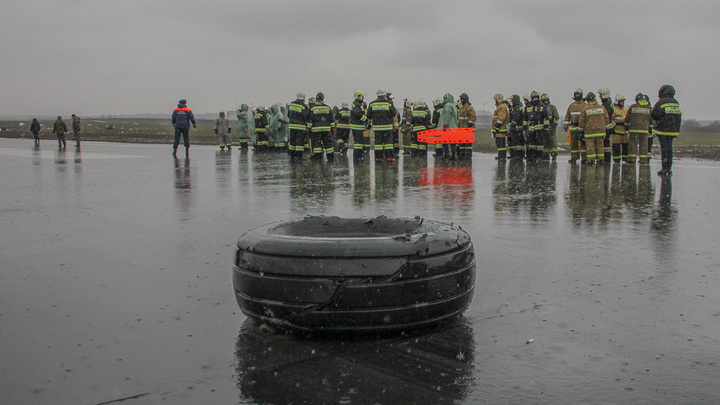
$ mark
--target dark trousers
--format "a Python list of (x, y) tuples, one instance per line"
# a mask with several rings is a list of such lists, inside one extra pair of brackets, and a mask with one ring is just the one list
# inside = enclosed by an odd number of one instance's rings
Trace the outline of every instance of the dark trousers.
[(175, 131), (173, 147), (175, 149), (177, 149), (179, 145), (180, 137), (182, 135), (184, 143), (185, 148), (189, 148), (190, 145), (189, 140), (189, 128), (184, 129), (176, 128)]
[(673, 142), (674, 136), (669, 136), (657, 135), (660, 144), (661, 152), (661, 159), (663, 168), (668, 167), (668, 168), (672, 165), (673, 157)]

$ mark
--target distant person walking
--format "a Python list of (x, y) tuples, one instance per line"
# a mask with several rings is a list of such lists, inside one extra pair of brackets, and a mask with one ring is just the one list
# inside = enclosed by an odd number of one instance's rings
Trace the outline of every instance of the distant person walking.
[(53, 125), (53, 133), (55, 133), (58, 139), (58, 148), (65, 149), (66, 145), (66, 133), (68, 132), (68, 128), (65, 122), (63, 121), (61, 116), (58, 116), (56, 120)]
[(72, 126), (74, 137), (75, 143), (76, 141), (76, 146), (80, 147), (80, 140), (81, 122), (81, 118), (74, 114), (72, 114)]
[(172, 114), (172, 124), (175, 129), (175, 133), (173, 147), (173, 151), (172, 156), (177, 157), (177, 149), (179, 145), (180, 136), (183, 136), (184, 145), (186, 149), (186, 157), (189, 153), (189, 149), (190, 145), (189, 140), (189, 132), (190, 124), (192, 123), (193, 128), (197, 128), (193, 113), (187, 106), (187, 101), (184, 99), (180, 99), (177, 107)]
[(679, 134), (682, 118), (682, 113), (678, 101), (674, 98), (675, 94), (675, 90), (673, 86), (669, 85), (663, 85), (659, 90), (658, 96), (659, 100), (654, 106), (650, 116), (654, 121), (653, 132), (658, 138), (661, 149), (662, 169), (656, 173), (662, 176), (668, 176), (672, 175), (673, 152), (673, 141)]
[(30, 126), (30, 130), (34, 137), (35, 146), (39, 148), (39, 139), (40, 141), (39, 135), (41, 128), (40, 124), (37, 118), (33, 118), (32, 122)]
[(224, 150), (226, 146), (230, 152), (231, 148), (231, 140), (230, 136), (231, 132), (231, 127), (229, 122), (225, 115), (225, 111), (220, 111), (218, 118), (216, 118), (214, 126), (214, 132), (216, 136), (216, 140), (221, 150)]

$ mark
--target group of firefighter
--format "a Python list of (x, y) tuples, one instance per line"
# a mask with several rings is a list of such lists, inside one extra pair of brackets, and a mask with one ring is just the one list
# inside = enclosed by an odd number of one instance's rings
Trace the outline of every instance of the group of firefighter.
[[(412, 157), (426, 157), (429, 148), (434, 149), (434, 156), (445, 159), (471, 159), (473, 143), (425, 143), (419, 133), (431, 129), (475, 128), (476, 113), (466, 93), (462, 93), (456, 103), (451, 93), (433, 101), (433, 112), (422, 98), (416, 102), (405, 100), (401, 114), (394, 106), (392, 93), (379, 89), (375, 100), (367, 104), (364, 91), (355, 91), (352, 104), (343, 101), (341, 108), (332, 108), (324, 102), (324, 94), (320, 92), (305, 103), (305, 94), (301, 92), (285, 107), (272, 106), (269, 113), (263, 106), (253, 110), (252, 123), (248, 122), (248, 106), (244, 103), (237, 112), (241, 149), (247, 149), (249, 123), (254, 129), (253, 143), (257, 152), (274, 151), (288, 152), (291, 161), (300, 160), (308, 150), (312, 160), (334, 160), (335, 153), (346, 155), (352, 139), (354, 161), (362, 161), (368, 157), (371, 146), (370, 137), (374, 132), (374, 155), (376, 160), (395, 161), (399, 156), (401, 142), (405, 144), (404, 151)], [(661, 136), (663, 155), (663, 170), (670, 169), (672, 162), (672, 138), (678, 134), (681, 114), (671, 85), (661, 87), (659, 105), (651, 108), (648, 95), (638, 93), (631, 107), (625, 107), (625, 96), (616, 94), (614, 104), (609, 89), (603, 88), (598, 91), (600, 102), (592, 91), (585, 96), (581, 88), (575, 91), (562, 125), (567, 134), (571, 154), (569, 162), (594, 163), (607, 162), (648, 164), (654, 132)], [(491, 121), (491, 132), (497, 147), (497, 160), (524, 159), (530, 161), (557, 160), (556, 128), (560, 124), (558, 111), (545, 93), (533, 91), (522, 98), (517, 94), (506, 98), (497, 93), (494, 98), (496, 108)], [(653, 131), (653, 116), (661, 120)]]
[[(472, 155), (472, 143), (449, 143), (430, 145), (418, 139), (418, 132), (434, 128), (474, 128), (476, 115), (467, 94), (461, 94), (459, 102), (455, 103), (453, 95), (448, 93), (434, 101), (432, 112), (422, 98), (416, 103), (405, 100), (402, 113), (395, 107), (393, 94), (378, 88), (375, 100), (367, 104), (364, 91), (355, 91), (352, 104), (343, 101), (340, 108), (332, 108), (324, 102), (324, 94), (320, 92), (305, 103), (305, 93), (298, 93), (296, 99), (284, 107), (272, 106), (270, 113), (263, 107), (257, 107), (252, 113), (252, 122), (248, 122), (248, 106), (244, 103), (237, 112), (240, 149), (247, 149), (249, 143), (253, 143), (255, 152), (285, 151), (289, 154), (291, 161), (302, 160), (306, 151), (310, 151), (310, 159), (333, 161), (335, 154), (346, 155), (352, 141), (353, 159), (359, 162), (368, 158), (372, 146), (376, 161), (394, 162), (399, 156), (402, 139), (409, 138), (405, 144), (405, 152), (413, 157), (425, 157), (429, 146), (434, 148), (434, 156), (446, 159), (470, 159)], [(248, 130), (250, 123), (253, 129), (253, 141), (249, 138)], [(369, 141), (374, 134), (374, 142)]]

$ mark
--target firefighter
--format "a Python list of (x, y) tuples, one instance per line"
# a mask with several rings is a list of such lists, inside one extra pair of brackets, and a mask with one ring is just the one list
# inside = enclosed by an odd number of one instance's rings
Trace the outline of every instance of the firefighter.
[(579, 88), (573, 93), (573, 102), (569, 105), (564, 119), (563, 126), (564, 130), (570, 132), (570, 147), (571, 157), (569, 160), (570, 163), (574, 163), (580, 158), (582, 162), (586, 160), (585, 142), (578, 130), (578, 126), (580, 115), (586, 104), (583, 98), (583, 90)]
[(411, 153), (411, 156), (423, 157), (423, 158), (427, 156), (427, 143), (417, 141), (417, 133), (431, 128), (431, 114), (424, 99), (420, 99), (416, 108), (413, 110), (411, 120), (412, 131), (411, 138), (413, 142), (414, 148)]
[[(469, 101), (469, 97), (466, 93), (462, 93), (459, 98), (458, 117), (458, 128), (475, 128), (476, 117), (476, 113), (473, 106)], [(458, 144), (458, 157), (464, 159), (472, 159), (472, 143), (464, 143), (462, 144)]]
[(507, 140), (510, 153), (510, 159), (525, 159), (525, 153), (523, 139), (523, 104), (519, 95), (516, 94), (511, 97), (510, 102), (511, 107), (509, 111), (508, 138)]
[(559, 123), (559, 113), (556, 106), (551, 103), (548, 94), (543, 93), (541, 97), (541, 101), (546, 107), (548, 112), (549, 126), (548, 133), (545, 138), (544, 153), (545, 157), (550, 156), (553, 162), (557, 159), (558, 151), (556, 136), (556, 129)]
[[(603, 140), (604, 148), (604, 159), (605, 163), (610, 163), (612, 159), (611, 154), (611, 145), (610, 141), (611, 137), (614, 132), (615, 123), (611, 120), (606, 129), (606, 135)], [(611, 94), (609, 88), (603, 88), (598, 90), (598, 93), (601, 99), (602, 106), (607, 110), (608, 117), (612, 117), (614, 109)]]
[(578, 131), (583, 134), (586, 141), (587, 149), (587, 163), (598, 163), (604, 160), (604, 138), (606, 134), (606, 127), (610, 124), (609, 116), (606, 109), (601, 105), (597, 103), (595, 94), (591, 92), (586, 96), (587, 104), (580, 115), (578, 126)]
[(329, 162), (334, 161), (334, 136), (335, 124), (331, 107), (324, 103), (324, 93), (318, 92), (315, 98), (315, 103), (310, 110), (310, 126), (311, 136), (312, 160), (322, 160), (323, 149)]
[(668, 176), (672, 175), (673, 152), (673, 141), (679, 134), (682, 118), (682, 113), (678, 101), (674, 98), (675, 94), (675, 90), (673, 86), (669, 85), (664, 85), (659, 89), (658, 96), (659, 100), (655, 104), (651, 113), (651, 117), (654, 121), (653, 130), (653, 134), (657, 136), (661, 149), (662, 169), (656, 173), (662, 176)]
[(613, 111), (611, 117), (611, 125), (613, 125), (613, 131), (611, 137), (611, 145), (612, 159), (614, 163), (619, 163), (628, 159), (628, 140), (625, 125), (625, 117), (627, 114), (627, 109), (624, 104), (626, 99), (622, 94), (617, 94), (615, 98), (615, 103), (613, 106)]
[[(393, 147), (392, 149), (394, 158), (397, 159), (399, 156), (400, 137), (399, 132), (399, 127), (401, 120), (401, 116), (400, 112), (396, 109), (395, 115), (393, 118), (392, 143)], [(386, 97), (389, 103), (394, 107), (394, 95), (390, 92), (386, 92)]]
[(254, 125), (256, 138), (255, 147), (254, 151), (261, 152), (267, 152), (269, 143), (267, 137), (267, 132), (269, 128), (269, 121), (267, 115), (267, 109), (263, 106), (259, 106), (256, 111), (254, 118)]
[[(648, 159), (652, 159), (652, 148), (655, 135), (651, 129), (651, 131), (648, 137), (648, 149), (647, 151)], [(647, 94), (643, 94), (644, 100), (648, 102), (649, 105), (650, 103), (650, 99), (648, 95)]]
[(642, 93), (638, 93), (635, 98), (635, 103), (629, 107), (624, 120), (624, 126), (626, 129), (629, 140), (628, 149), (628, 155), (627, 164), (635, 164), (637, 156), (639, 160), (639, 164), (648, 164), (648, 145), (648, 136), (652, 126), (652, 118), (650, 117), (651, 109), (650, 105), (644, 98)]
[(404, 102), (400, 132), (402, 135), (403, 153), (406, 154), (414, 155), (416, 143), (412, 139), (413, 129), (412, 122), (413, 114), (412, 101), (405, 99)]
[(247, 150), (248, 148), (249, 119), (248, 112), (248, 105), (243, 103), (240, 108), (236, 113), (238, 124), (237, 132), (238, 134), (240, 147), (237, 149), (242, 150)]
[(365, 131), (368, 123), (367, 116), (367, 105), (364, 100), (365, 93), (359, 90), (354, 92), (354, 100), (352, 104), (350, 116), (350, 127), (353, 137), (353, 160), (358, 162), (363, 160), (366, 153), (365, 151), (369, 149), (369, 142), (365, 142)]
[(376, 93), (377, 99), (368, 104), (367, 114), (367, 118), (370, 123), (375, 134), (375, 143), (374, 147), (376, 160), (379, 161), (385, 158), (390, 162), (395, 161), (393, 149), (393, 130), (397, 128), (396, 115), (397, 117), (397, 111), (387, 97), (385, 90), (379, 88)]
[[(458, 108), (454, 101), (454, 96), (447, 92), (443, 97), (443, 106), (440, 112), (438, 120), (438, 128), (443, 129), (447, 129), (458, 128)], [(443, 144), (443, 148), (444, 152), (443, 159), (457, 160), (458, 156), (458, 144)]]
[[(438, 128), (439, 117), (443, 107), (442, 98), (436, 98), (433, 102), (433, 110), (431, 124), (431, 128)], [(444, 144), (437, 143), (434, 147), (435, 148), (435, 152), (434, 156), (442, 158), (444, 155), (447, 148)]]
[(338, 151), (342, 156), (346, 156), (349, 144), (350, 126), (350, 118), (351, 112), (349, 108), (349, 104), (346, 102), (342, 102), (341, 107), (338, 111), (336, 116), (337, 126), (336, 124), (337, 144)]
[(495, 160), (506, 160), (507, 154), (507, 137), (508, 131), (507, 124), (509, 123), (510, 119), (508, 108), (505, 103), (503, 95), (498, 93), (493, 96), (496, 108), (493, 115), (491, 123), (491, 132), (496, 144), (498, 154)]
[(289, 147), (288, 152), (291, 161), (302, 160), (308, 133), (308, 129), (310, 125), (309, 107), (305, 103), (305, 93), (299, 92), (295, 101), (288, 104), (288, 115), (290, 135), (289, 136)]
[(220, 111), (218, 116), (215, 121), (214, 126), (214, 133), (216, 137), (216, 141), (221, 150), (224, 150), (226, 146), (229, 152), (232, 148), (230, 135), (231, 133), (231, 126), (229, 120), (226, 118), (225, 111)]
[(276, 103), (270, 107), (270, 116), (269, 123), (268, 140), (271, 145), (271, 151), (276, 152), (280, 152), (287, 151), (287, 142), (286, 138), (288, 125), (288, 121), (287, 116), (282, 113), (280, 108)]
[(549, 125), (547, 110), (545, 106), (540, 100), (540, 93), (533, 91), (530, 95), (530, 101), (525, 107), (523, 113), (523, 124), (524, 128), (527, 132), (527, 145), (528, 143), (527, 157), (528, 161), (533, 161), (538, 160), (542, 157), (543, 143), (544, 137)]

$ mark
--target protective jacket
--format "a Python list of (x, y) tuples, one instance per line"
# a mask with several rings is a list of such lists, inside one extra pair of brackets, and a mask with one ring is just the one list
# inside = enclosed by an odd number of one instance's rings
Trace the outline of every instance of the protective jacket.
[(491, 131), (495, 137), (506, 137), (508, 130), (507, 125), (510, 121), (510, 116), (509, 111), (507, 106), (503, 100), (496, 100), (496, 109), (494, 112), (491, 123)]
[(534, 100), (525, 106), (523, 112), (523, 125), (528, 132), (533, 133), (548, 128), (549, 124), (547, 109), (545, 105), (538, 100)]
[(287, 128), (287, 117), (281, 113), (277, 105), (272, 105), (270, 108), (270, 118), (269, 127), (271, 139), (275, 146), (285, 146), (285, 139)]
[(397, 112), (394, 106), (389, 102), (385, 96), (380, 96), (368, 105), (367, 114), (367, 119), (370, 120), (375, 131), (392, 131), (397, 125), (395, 119)]
[(263, 133), (267, 132), (269, 125), (268, 117), (267, 116), (267, 112), (263, 110), (257, 110), (254, 116), (254, 123), (255, 133)]
[(249, 131), (249, 125), (248, 107), (246, 104), (242, 104), (240, 110), (236, 111), (236, 116), (238, 120), (238, 125), (237, 132), (240, 139), (247, 139)]
[(226, 117), (222, 116), (221, 118), (220, 116), (216, 118), (214, 125), (214, 131), (216, 135), (222, 135), (230, 133), (231, 129), (229, 121)]
[(81, 131), (81, 121), (80, 117), (77, 116), (73, 116), (72, 118), (73, 122), (72, 123), (72, 127), (73, 131), (77, 132)]
[(30, 126), (30, 131), (35, 135), (36, 135), (40, 132), (41, 128), (39, 121), (37, 119), (33, 119), (33, 120)]
[(442, 105), (434, 105), (434, 109), (432, 113), (431, 126), (431, 128), (437, 128), (441, 111), (442, 111)]
[(438, 124), (438, 128), (458, 128), (458, 111), (457, 106), (454, 101), (454, 97), (448, 93), (443, 96), (443, 106), (439, 116)]
[(177, 129), (189, 129), (191, 123), (196, 126), (196, 122), (192, 112), (185, 103), (180, 103), (177, 107), (172, 114), (172, 122), (173, 126)]
[(626, 133), (625, 122), (625, 118), (627, 114), (627, 108), (619, 106), (616, 103), (613, 107), (613, 111), (612, 115), (611, 120), (614, 124), (613, 130), (614, 134), (621, 135), (625, 135)]
[(579, 121), (581, 112), (583, 111), (586, 105), (585, 100), (576, 101), (569, 105), (564, 119), (563, 126), (564, 130), (577, 131)]
[(350, 118), (350, 129), (354, 130), (365, 131), (368, 120), (367, 113), (367, 104), (363, 101), (358, 100), (354, 100), (352, 104)]
[(458, 128), (474, 128), (476, 119), (476, 112), (469, 101), (461, 106), (458, 110)]
[(350, 129), (350, 120), (351, 112), (349, 108), (343, 106), (338, 112), (336, 116), (337, 122), (337, 129)]
[(411, 119), (412, 131), (415, 132), (426, 130), (431, 128), (431, 113), (427, 107), (422, 107), (418, 106), (413, 110)]
[(321, 132), (331, 132), (335, 127), (335, 123), (333, 119), (332, 109), (326, 104), (322, 102), (316, 102), (314, 106), (310, 110), (310, 128), (312, 133)]
[(581, 113), (578, 126), (580, 131), (584, 132), (585, 138), (604, 137), (606, 133), (606, 128), (609, 123), (609, 117), (605, 108), (605, 107), (595, 102), (589, 102)]
[(65, 133), (69, 131), (66, 124), (62, 119), (58, 119), (54, 122), (53, 127), (53, 133), (60, 135)]
[(554, 133), (554, 129), (558, 126), (559, 122), (559, 112), (556, 106), (551, 103), (546, 103), (548, 104), (545, 104), (547, 110), (548, 116), (549, 125), (552, 131)]
[(653, 123), (652, 119), (650, 116), (651, 108), (648, 102), (644, 100), (639, 100), (638, 102), (630, 106), (624, 120), (624, 125), (628, 133), (643, 133), (648, 134)]
[(289, 130), (295, 130), (306, 131), (310, 126), (310, 112), (309, 108), (302, 99), (297, 99), (288, 105), (288, 110)]
[(670, 136), (678, 136), (679, 134), (682, 118), (682, 113), (678, 101), (674, 98), (675, 90), (671, 85), (663, 85), (659, 91), (659, 100), (654, 106), (650, 116), (654, 120), (653, 135)]

